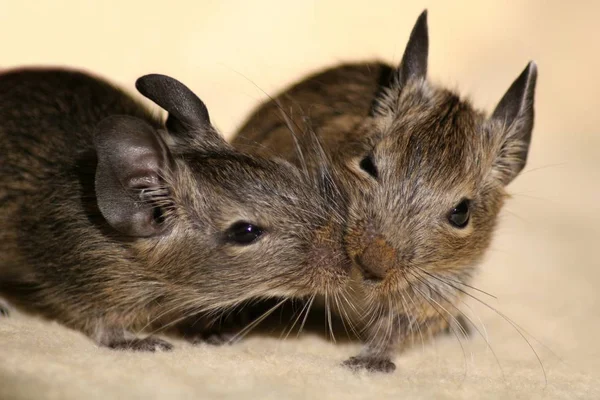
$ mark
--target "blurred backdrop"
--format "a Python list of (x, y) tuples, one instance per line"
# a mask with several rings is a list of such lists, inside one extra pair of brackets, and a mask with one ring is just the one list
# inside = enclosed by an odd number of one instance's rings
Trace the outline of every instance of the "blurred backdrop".
[[(62, 65), (90, 70), (132, 90), (135, 79), (145, 73), (158, 72), (172, 75), (190, 86), (207, 104), (213, 121), (228, 137), (257, 103), (310, 71), (339, 62), (377, 58), (395, 63), (399, 62), (412, 25), (425, 6), (429, 11), (430, 43), (429, 77), (470, 97), (476, 105), (490, 111), (529, 60), (535, 60), (539, 68), (535, 126), (528, 168), (509, 188), (514, 197), (507, 205), (494, 245), (478, 279), (477, 286), (499, 297), (493, 304), (527, 328), (540, 341), (584, 371), (596, 374), (600, 371), (600, 348), (597, 335), (600, 330), (600, 253), (600, 23), (600, 2), (526, 1), (497, 2), (372, 0), (363, 2), (345, 0), (295, 1), (270, 0), (238, 1), (69, 1), (0, 1), (1, 69), (27, 65)], [(512, 327), (488, 309), (480, 312), (500, 355), (519, 359), (521, 353), (535, 368), (536, 361)]]

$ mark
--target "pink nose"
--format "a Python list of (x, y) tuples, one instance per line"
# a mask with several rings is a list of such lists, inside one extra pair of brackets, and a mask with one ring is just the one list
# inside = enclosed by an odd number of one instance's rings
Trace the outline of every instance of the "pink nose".
[(363, 252), (356, 257), (355, 261), (366, 279), (376, 281), (384, 279), (388, 270), (392, 268), (396, 261), (396, 250), (380, 235), (378, 235), (369, 243)]

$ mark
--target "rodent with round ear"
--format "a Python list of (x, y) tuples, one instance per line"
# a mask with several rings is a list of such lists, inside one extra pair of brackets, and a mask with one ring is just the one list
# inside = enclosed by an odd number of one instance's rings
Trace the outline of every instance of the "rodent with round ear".
[(171, 344), (153, 334), (186, 322), (186, 317), (217, 313), (251, 298), (311, 295), (322, 286), (335, 285), (348, 278), (350, 264), (339, 244), (318, 240), (319, 233), (333, 225), (329, 204), (319, 196), (318, 187), (289, 162), (241, 153), (230, 147), (210, 123), (206, 106), (190, 89), (174, 79), (161, 75), (148, 75), (137, 80), (137, 90), (169, 112), (166, 126), (131, 96), (100, 79), (75, 71), (55, 69), (20, 69), (0, 74), (0, 146), (3, 150), (0, 169), (0, 295), (19, 308), (58, 321), (93, 338), (102, 347), (148, 351), (172, 348)]
[(413, 28), (400, 65), (396, 68), (380, 62), (340, 65), (310, 76), (263, 104), (250, 116), (233, 141), (238, 148), (263, 154), (277, 154), (297, 163), (296, 141), (288, 131), (294, 129), (296, 137), (304, 131), (316, 136), (333, 162), (333, 174), (347, 198), (346, 223), (343, 242), (354, 263), (351, 283), (343, 289), (347, 300), (336, 310), (361, 332), (366, 345), (362, 353), (344, 362), (348, 367), (390, 372), (396, 368), (390, 358), (394, 350), (442, 331), (455, 324), (460, 316), (459, 305), (479, 262), (489, 246), (498, 215), (507, 196), (505, 188), (525, 166), (533, 127), (537, 66), (531, 61), (504, 95), (491, 115), (487, 115), (453, 92), (430, 82), (427, 77), (429, 43), (426, 12), (422, 12)]

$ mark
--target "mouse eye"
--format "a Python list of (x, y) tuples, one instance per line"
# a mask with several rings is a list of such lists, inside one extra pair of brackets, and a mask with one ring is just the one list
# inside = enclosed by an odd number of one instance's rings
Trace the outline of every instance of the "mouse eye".
[(451, 210), (448, 216), (448, 221), (449, 219), (450, 224), (457, 228), (464, 228), (468, 224), (470, 217), (470, 208), (469, 210), (470, 202), (468, 199), (463, 199)]
[(373, 159), (373, 155), (368, 155), (361, 160), (359, 164), (360, 168), (376, 179), (378, 176), (378, 171)]
[(226, 239), (230, 242), (239, 245), (248, 245), (252, 243), (261, 237), (264, 232), (262, 228), (252, 224), (244, 221), (240, 221), (235, 223), (228, 228), (226, 235)]

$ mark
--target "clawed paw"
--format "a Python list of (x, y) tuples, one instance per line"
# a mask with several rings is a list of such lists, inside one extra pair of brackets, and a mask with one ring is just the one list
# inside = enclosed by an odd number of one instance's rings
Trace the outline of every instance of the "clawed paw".
[(128, 340), (121, 340), (115, 341), (108, 343), (107, 347), (117, 350), (127, 350), (147, 352), (154, 352), (158, 350), (163, 351), (169, 351), (173, 349), (173, 345), (166, 341), (155, 337), (150, 336), (142, 339), (136, 338)]
[(378, 372), (389, 373), (393, 372), (396, 368), (395, 364), (387, 358), (367, 357), (356, 356), (350, 358), (341, 364), (355, 371), (364, 370), (371, 372)]

